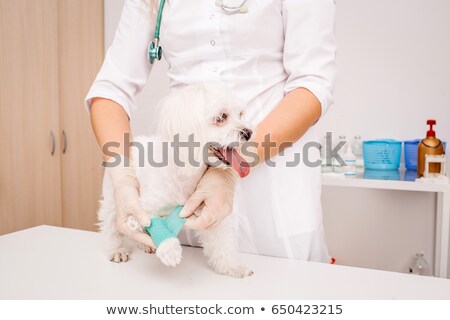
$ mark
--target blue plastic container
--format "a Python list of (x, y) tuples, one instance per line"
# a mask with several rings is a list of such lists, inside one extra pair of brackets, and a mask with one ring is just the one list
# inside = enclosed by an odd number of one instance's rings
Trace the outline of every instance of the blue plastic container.
[(402, 148), (402, 142), (400, 141), (389, 139), (379, 139), (375, 140), (363, 141), (363, 150), (364, 166), (369, 169), (380, 170), (396, 170), (399, 168)]
[(404, 180), (405, 181), (415, 181), (418, 177), (417, 170), (409, 170), (409, 169), (405, 171)]
[[(421, 139), (416, 139), (414, 140), (410, 140), (404, 141), (404, 153), (405, 165), (406, 169), (411, 170), (417, 170), (417, 166), (418, 146), (419, 142), (420, 143)], [(446, 148), (446, 142), (443, 142), (444, 148), (444, 152)]]
[(365, 179), (378, 180), (392, 180), (399, 181), (400, 179), (400, 174), (399, 170), (389, 170), (371, 169), (365, 168), (364, 171), (363, 178)]
[(418, 149), (418, 145), (421, 140), (422, 139), (414, 139), (416, 140), (412, 140), (404, 141), (404, 155), (405, 165), (406, 169), (411, 170), (417, 170), (417, 163)]

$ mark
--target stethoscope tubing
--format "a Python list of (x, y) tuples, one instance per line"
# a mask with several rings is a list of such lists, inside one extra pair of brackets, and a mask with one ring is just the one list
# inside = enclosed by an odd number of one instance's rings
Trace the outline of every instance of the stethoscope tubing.
[[(159, 6), (157, 19), (155, 28), (154, 39), (149, 45), (148, 53), (149, 59), (150, 64), (154, 64), (155, 60), (160, 60), (162, 52), (162, 48), (159, 45), (160, 29), (161, 27), (162, 15), (165, 3), (165, 0), (160, 0), (160, 4)], [(221, 9), (224, 13), (229, 15), (234, 14), (241, 12), (242, 8), (247, 4), (248, 0), (243, 0), (239, 6), (231, 6), (224, 4), (222, 0), (215, 2)]]

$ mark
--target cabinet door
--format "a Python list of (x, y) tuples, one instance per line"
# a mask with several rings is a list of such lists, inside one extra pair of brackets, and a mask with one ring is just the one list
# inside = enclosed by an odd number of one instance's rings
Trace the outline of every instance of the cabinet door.
[(57, 0), (0, 0), (0, 135), (1, 139), (0, 160), (0, 234), (6, 233), (42, 224), (61, 225), (61, 205), (60, 160), (59, 148), (57, 144), (59, 131), (57, 17)]
[(58, 0), (58, 29), (60, 108), (62, 154), (62, 188), (63, 226), (89, 230), (95, 230), (96, 212), (98, 208), (103, 170), (101, 166), (101, 153), (91, 129), (89, 117), (84, 107), (84, 99), (103, 61), (104, 55), (103, 16), (103, 0)]

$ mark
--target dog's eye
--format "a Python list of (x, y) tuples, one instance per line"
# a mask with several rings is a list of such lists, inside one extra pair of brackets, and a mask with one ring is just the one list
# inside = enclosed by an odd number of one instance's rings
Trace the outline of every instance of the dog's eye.
[(218, 116), (214, 118), (214, 122), (216, 125), (220, 125), (227, 121), (228, 117), (228, 114), (227, 113), (223, 113)]

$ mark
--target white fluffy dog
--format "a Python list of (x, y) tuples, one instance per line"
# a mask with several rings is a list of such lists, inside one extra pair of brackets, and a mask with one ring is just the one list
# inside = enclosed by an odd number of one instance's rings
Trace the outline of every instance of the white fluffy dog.
[[(208, 166), (212, 163), (224, 170), (237, 170), (241, 176), (247, 174), (229, 157), (236, 157), (236, 146), (250, 139), (252, 131), (249, 125), (243, 118), (244, 105), (223, 85), (203, 85), (191, 85), (181, 89), (174, 89), (160, 104), (159, 132), (157, 136), (135, 138), (134, 142), (139, 144), (143, 147), (132, 147), (133, 161), (140, 187), (140, 198), (142, 207), (152, 216), (163, 216), (178, 205), (184, 205), (189, 196), (194, 192), (199, 181)], [(243, 277), (253, 274), (250, 270), (239, 265), (235, 257), (237, 246), (232, 223), (229, 217), (213, 229), (196, 231), (210, 265), (218, 273), (236, 277)], [(131, 248), (135, 242), (118, 233), (116, 229), (114, 195), (110, 181), (106, 179), (103, 192), (103, 200), (98, 214), (101, 233), (106, 237), (111, 260), (116, 262), (127, 261)], [(181, 262), (181, 246), (178, 239), (174, 238), (163, 242), (156, 251), (156, 255), (164, 264), (173, 266)], [(195, 149), (180, 148), (176, 155), (171, 145), (178, 137), (181, 142), (189, 141), (189, 137), (199, 145)], [(184, 167), (177, 164), (177, 159), (184, 163)], [(204, 157), (205, 149), (209, 157)], [(167, 161), (166, 165), (154, 165), (163, 163)], [(212, 141), (214, 146), (208, 146)]]

